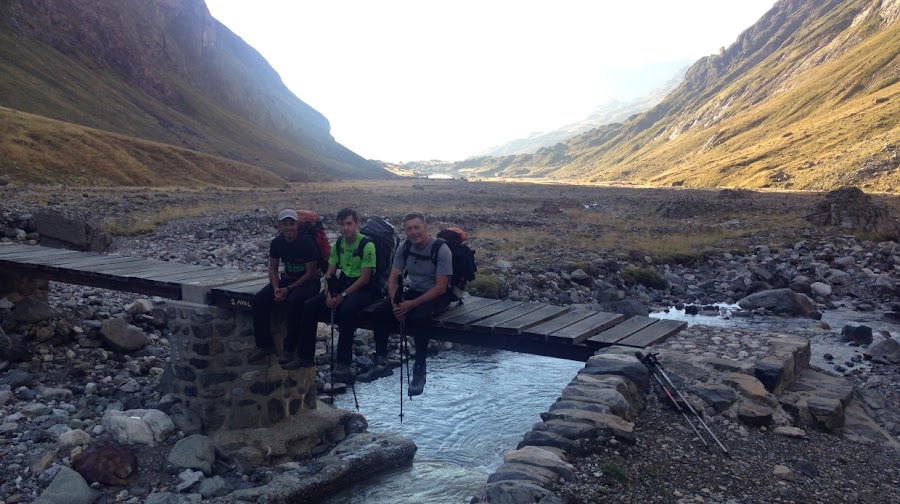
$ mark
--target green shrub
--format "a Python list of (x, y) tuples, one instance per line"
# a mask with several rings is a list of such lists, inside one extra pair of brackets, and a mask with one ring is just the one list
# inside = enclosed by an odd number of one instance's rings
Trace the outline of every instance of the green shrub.
[(633, 286), (637, 284), (643, 285), (649, 288), (656, 289), (662, 289), (668, 286), (668, 281), (664, 278), (655, 270), (651, 268), (624, 268), (620, 274), (624, 282), (628, 286)]
[(476, 278), (467, 284), (466, 290), (473, 296), (496, 299), (499, 299), (502, 288), (502, 283), (499, 277), (493, 274), (483, 274), (479, 273)]
[(609, 461), (604, 461), (601, 465), (601, 471), (610, 477), (622, 482), (625, 478), (625, 474), (622, 468), (617, 464), (613, 462)]

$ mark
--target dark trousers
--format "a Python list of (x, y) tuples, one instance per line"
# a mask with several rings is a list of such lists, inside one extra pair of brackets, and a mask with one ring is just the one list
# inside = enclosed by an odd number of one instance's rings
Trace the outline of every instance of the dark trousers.
[[(320, 282), (309, 282), (291, 291), (284, 302), (276, 303), (274, 296), (274, 290), (270, 283), (262, 288), (253, 298), (252, 305), (254, 332), (257, 348), (264, 348), (274, 346), (274, 341), (271, 334), (271, 313), (276, 304), (284, 304), (286, 308), (287, 324), (287, 332), (284, 342), (284, 352), (292, 352), (299, 338), (300, 323), (305, 301), (315, 295), (320, 289)], [(296, 279), (281, 279), (278, 287), (283, 287), (292, 283)]]
[[(372, 295), (369, 289), (362, 289), (348, 295), (335, 310), (334, 321), (339, 326), (339, 338), (337, 348), (336, 362), (350, 365), (352, 361), (352, 346), (354, 335), (358, 326), (360, 312), (372, 303)], [(320, 316), (330, 311), (326, 304), (325, 292), (321, 292), (305, 302), (302, 319), (300, 324), (298, 357), (308, 359), (314, 359), (317, 326)]]
[[(413, 334), (416, 349), (415, 366), (424, 365), (427, 355), (429, 336), (428, 330), (434, 317), (445, 311), (450, 302), (448, 296), (442, 296), (425, 303), (415, 308), (407, 314), (404, 329), (409, 334)], [(376, 345), (376, 355), (387, 356), (388, 337), (392, 330), (399, 328), (399, 323), (393, 313), (392, 304), (389, 299), (384, 299), (376, 309), (373, 315), (374, 323), (374, 337)], [(404, 294), (404, 299), (408, 300), (418, 298), (422, 293), (407, 290)]]

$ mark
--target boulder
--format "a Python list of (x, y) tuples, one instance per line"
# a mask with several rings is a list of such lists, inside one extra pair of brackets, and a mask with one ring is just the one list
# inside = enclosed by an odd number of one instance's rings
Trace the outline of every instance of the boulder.
[(118, 411), (110, 410), (105, 413), (102, 420), (102, 426), (108, 432), (119, 442), (125, 444), (143, 444), (152, 446), (164, 440), (176, 429), (169, 416), (159, 410), (149, 409), (137, 409), (139, 410)]
[(41, 235), (41, 241), (42, 245), (70, 247), (81, 251), (105, 252), (112, 243), (112, 237), (99, 226), (82, 216), (67, 214), (51, 209), (45, 208), (37, 211), (34, 215), (34, 223), (35, 231)]
[(25, 297), (16, 304), (13, 314), (13, 320), (27, 324), (35, 324), (39, 322), (52, 319), (55, 315), (55, 312), (47, 302), (29, 297)]
[(797, 293), (787, 288), (771, 289), (755, 293), (739, 300), (737, 304), (744, 310), (752, 310), (762, 308), (768, 309), (776, 313), (794, 315), (812, 315), (816, 310), (816, 303), (804, 294)]
[(168, 461), (174, 465), (179, 467), (200, 470), (208, 477), (212, 474), (213, 467), (215, 460), (215, 446), (212, 440), (205, 436), (198, 434), (193, 434), (178, 441), (168, 455)]
[(148, 338), (144, 331), (137, 327), (129, 324), (124, 318), (117, 317), (103, 321), (100, 332), (106, 342), (115, 350), (125, 352), (130, 352), (142, 349), (148, 344)]
[(900, 364), (900, 343), (893, 339), (885, 339), (871, 346), (864, 354), (865, 357), (872, 360), (872, 362), (879, 364)]
[(870, 345), (873, 341), (873, 332), (871, 327), (863, 325), (856, 326), (846, 325), (842, 329), (842, 341), (849, 342), (854, 345)]
[(109, 440), (102, 439), (92, 443), (73, 461), (73, 468), (86, 480), (91, 483), (98, 482), (102, 484), (120, 486), (128, 485), (131, 481), (132, 477), (136, 475), (138, 470), (138, 462), (134, 453), (127, 447)]
[(36, 502), (60, 504), (92, 504), (97, 498), (99, 493), (92, 489), (81, 475), (77, 472), (67, 467), (62, 467), (45, 490), (41, 494)]
[(813, 224), (823, 226), (836, 226), (846, 229), (877, 233), (889, 239), (900, 239), (900, 228), (889, 207), (874, 202), (871, 197), (858, 188), (854, 187), (845, 187), (827, 193), (822, 201), (817, 203), (806, 219)]

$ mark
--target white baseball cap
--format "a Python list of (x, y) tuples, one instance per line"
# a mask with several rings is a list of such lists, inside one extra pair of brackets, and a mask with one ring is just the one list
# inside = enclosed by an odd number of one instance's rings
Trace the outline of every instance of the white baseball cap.
[(292, 209), (285, 209), (280, 212), (278, 216), (278, 222), (282, 221), (289, 218), (299, 222), (299, 217), (296, 211)]

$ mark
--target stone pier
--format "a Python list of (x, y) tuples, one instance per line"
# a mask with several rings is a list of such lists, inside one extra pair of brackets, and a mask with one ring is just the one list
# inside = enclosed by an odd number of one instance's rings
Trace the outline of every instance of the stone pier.
[[(279, 366), (274, 355), (259, 363), (248, 363), (247, 358), (255, 349), (251, 313), (202, 305), (173, 301), (168, 303), (173, 329), (170, 345), (170, 362), (161, 386), (164, 393), (173, 393), (179, 398), (184, 409), (198, 416), (204, 433), (224, 429), (239, 429), (271, 426), (285, 419), (316, 407), (315, 367), (286, 372)], [(276, 314), (273, 323), (273, 335), (283, 334), (283, 318)]]

